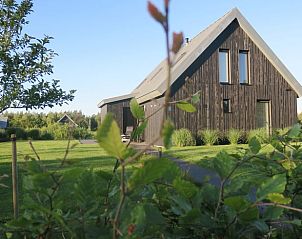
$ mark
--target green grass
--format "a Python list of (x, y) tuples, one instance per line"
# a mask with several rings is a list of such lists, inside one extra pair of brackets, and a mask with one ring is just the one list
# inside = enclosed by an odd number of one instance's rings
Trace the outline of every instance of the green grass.
[[(237, 145), (225, 145), (203, 146), (197, 146), (177, 147), (173, 147), (165, 152), (169, 154), (176, 158), (179, 158), (185, 161), (203, 166), (209, 166), (211, 159), (215, 157), (220, 151), (224, 150), (228, 152), (230, 154), (232, 154), (240, 152), (244, 153), (244, 150), (248, 148), (248, 144), (241, 144)], [(262, 149), (262, 152), (267, 152), (271, 150), (273, 146), (267, 146)]]
[[(113, 158), (108, 157), (98, 144), (78, 144), (79, 141), (71, 141), (71, 145), (77, 144), (74, 148), (71, 149), (68, 155), (66, 164), (62, 170), (80, 167), (99, 169), (106, 171), (112, 170), (115, 162)], [(11, 149), (11, 142), (6, 142), (4, 143), (0, 143), (0, 175), (6, 174), (10, 177), (1, 180), (2, 183), (8, 186), (8, 188), (0, 187), (0, 221), (11, 218), (12, 214), (11, 168), (11, 160), (12, 156)], [(33, 144), (44, 166), (51, 170), (54, 170), (58, 168), (65, 153), (67, 145), (67, 141), (35, 141)], [(24, 157), (27, 155), (36, 158), (34, 153), (30, 147), (28, 141), (19, 141), (17, 144), (17, 156), (19, 172), (19, 182), (20, 194), (22, 194), (22, 173), (24, 173), (24, 164), (25, 162)]]

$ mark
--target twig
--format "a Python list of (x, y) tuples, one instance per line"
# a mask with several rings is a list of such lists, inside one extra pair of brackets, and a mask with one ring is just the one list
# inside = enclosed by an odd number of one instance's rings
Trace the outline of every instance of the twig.
[(38, 154), (33, 145), (31, 140), (29, 140), (29, 144), (32, 150), (36, 156), (39, 161), (40, 161), (40, 158)]
[(297, 208), (281, 204), (273, 203), (265, 203), (259, 202), (253, 205), (256, 206), (273, 206), (286, 209), (296, 211), (302, 213), (302, 209)]
[(125, 172), (125, 166), (122, 162), (121, 167), (121, 195), (119, 204), (116, 212), (115, 217), (113, 221), (113, 239), (116, 239), (118, 235), (117, 236), (119, 222), (119, 218), (122, 210), (126, 195), (126, 191)]

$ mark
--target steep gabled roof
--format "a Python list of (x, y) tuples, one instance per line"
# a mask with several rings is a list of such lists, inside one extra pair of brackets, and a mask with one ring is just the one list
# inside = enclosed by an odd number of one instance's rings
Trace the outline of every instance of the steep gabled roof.
[(71, 123), (75, 126), (78, 127), (78, 124), (75, 123), (74, 120), (71, 119), (70, 116), (65, 113), (57, 122), (60, 123)]
[[(200, 33), (187, 44), (183, 46), (175, 57), (174, 63), (171, 72), (171, 85), (175, 82), (182, 73), (199, 57), (220, 34), (236, 19), (241, 27), (267, 58), (271, 63), (279, 72), (289, 84), (297, 94), (299, 97), (302, 96), (302, 87), (295, 78), (254, 29), (243, 16), (237, 8), (235, 8)], [(142, 103), (164, 94), (167, 88), (166, 82), (167, 72), (167, 64), (164, 59), (145, 79), (141, 84), (132, 91), (132, 93), (137, 99), (139, 103)]]

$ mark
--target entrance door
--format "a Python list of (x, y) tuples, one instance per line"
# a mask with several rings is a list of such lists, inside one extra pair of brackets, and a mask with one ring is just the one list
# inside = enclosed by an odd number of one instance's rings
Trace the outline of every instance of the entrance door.
[(266, 128), (268, 133), (270, 133), (271, 128), (271, 124), (270, 115), (271, 115), (270, 108), (270, 102), (268, 101), (257, 101), (256, 108), (256, 128)]
[(127, 127), (131, 126), (134, 127), (136, 123), (136, 119), (132, 116), (132, 114), (130, 110), (130, 107), (123, 107), (123, 134), (127, 133), (126, 132)]

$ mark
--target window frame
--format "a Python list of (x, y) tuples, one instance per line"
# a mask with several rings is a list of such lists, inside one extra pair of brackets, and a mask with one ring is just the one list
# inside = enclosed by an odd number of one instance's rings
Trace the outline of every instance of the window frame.
[[(238, 54), (238, 75), (239, 79), (238, 79), (240, 84), (243, 85), (251, 85), (250, 70), (250, 51), (247, 49), (239, 49)], [(241, 75), (240, 72), (240, 55), (242, 54), (246, 55), (246, 69), (247, 73), (246, 71), (247, 82), (241, 82), (240, 75)]]
[[(232, 112), (231, 109), (231, 100), (229, 99), (223, 99), (222, 104), (223, 109), (223, 113), (231, 113)], [(225, 102), (227, 102), (227, 109), (225, 106)]]
[[(231, 84), (231, 66), (230, 53), (230, 49), (224, 48), (219, 48), (218, 53), (218, 79), (220, 84)], [(227, 64), (226, 70), (227, 68), (227, 75), (226, 73), (227, 78), (227, 81), (221, 81), (221, 77), (220, 74), (221, 70), (220, 61), (220, 53), (227, 53), (227, 57), (224, 59), (227, 59), (226, 66)]]

